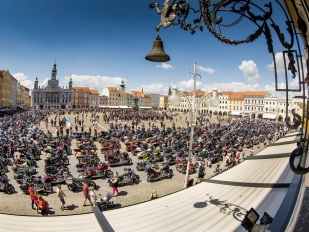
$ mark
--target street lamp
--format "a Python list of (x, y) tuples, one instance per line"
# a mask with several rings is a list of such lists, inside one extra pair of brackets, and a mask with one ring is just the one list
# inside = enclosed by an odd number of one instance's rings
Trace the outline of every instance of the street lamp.
[[(194, 91), (192, 99), (192, 103), (186, 94), (185, 93), (178, 90), (177, 87), (173, 87), (172, 95), (169, 98), (170, 103), (175, 106), (180, 104), (181, 100), (180, 96), (184, 97), (187, 101), (191, 110), (190, 111), (190, 118), (189, 116), (190, 121), (189, 123), (190, 127), (190, 131), (189, 152), (189, 156), (188, 156), (186, 172), (185, 179), (184, 188), (188, 187), (187, 186), (187, 182), (189, 174), (189, 170), (192, 154), (193, 140), (194, 128), (196, 124), (196, 109), (195, 105), (196, 93), (196, 76), (200, 76), (201, 78), (201, 75), (196, 73), (196, 60), (194, 60), (194, 71), (193, 73), (189, 72), (189, 74), (193, 74), (194, 78)], [(216, 87), (213, 91), (212, 96), (209, 101), (210, 104), (215, 107), (219, 105), (219, 100), (217, 96), (217, 91)], [(199, 102), (198, 109), (201, 102), (208, 97), (208, 95), (204, 95)]]

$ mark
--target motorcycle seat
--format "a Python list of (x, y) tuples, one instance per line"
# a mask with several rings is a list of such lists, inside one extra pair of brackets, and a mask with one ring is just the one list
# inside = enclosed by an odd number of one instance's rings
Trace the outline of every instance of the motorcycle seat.
[(160, 174), (161, 173), (161, 169), (157, 169), (153, 168), (152, 169), (155, 173)]

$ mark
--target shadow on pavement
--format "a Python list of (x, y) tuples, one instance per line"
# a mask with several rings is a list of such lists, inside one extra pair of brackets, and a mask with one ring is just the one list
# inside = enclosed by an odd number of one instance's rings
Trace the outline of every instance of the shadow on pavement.
[(121, 208), (123, 206), (119, 203), (115, 203), (114, 206), (115, 210), (117, 208)]
[(70, 205), (67, 205), (65, 209), (68, 210), (73, 210), (79, 207), (73, 204)]
[(50, 210), (50, 207), (47, 211), (48, 214), (50, 215), (54, 215), (55, 213), (55, 211)]
[(119, 192), (118, 192), (117, 196), (124, 196), (128, 195), (128, 192), (126, 191), (121, 191)]

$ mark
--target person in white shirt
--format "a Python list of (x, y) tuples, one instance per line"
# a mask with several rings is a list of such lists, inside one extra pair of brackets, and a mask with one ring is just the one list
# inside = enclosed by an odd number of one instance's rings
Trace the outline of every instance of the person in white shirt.
[(59, 183), (57, 186), (57, 192), (56, 190), (57, 196), (59, 199), (61, 203), (60, 209), (61, 208), (63, 210), (64, 210), (65, 204), (64, 196), (65, 198), (66, 196), (61, 188), (61, 186)]
[(94, 191), (94, 187), (90, 187), (89, 190), (90, 201), (91, 201), (93, 207), (96, 206), (96, 202), (97, 198), (95, 192)]

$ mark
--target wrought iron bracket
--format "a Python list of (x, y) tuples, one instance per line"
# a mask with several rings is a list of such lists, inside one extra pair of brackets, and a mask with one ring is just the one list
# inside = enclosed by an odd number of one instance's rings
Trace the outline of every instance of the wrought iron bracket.
[(302, 167), (301, 166), (299, 162), (296, 168), (294, 164), (294, 162), (296, 157), (300, 157), (300, 161), (303, 155), (307, 155), (303, 153), (305, 152), (302, 146), (299, 147), (293, 150), (290, 156), (289, 160), (289, 164), (292, 171), (297, 174), (302, 175), (303, 175), (309, 172), (309, 167), (306, 168)]

